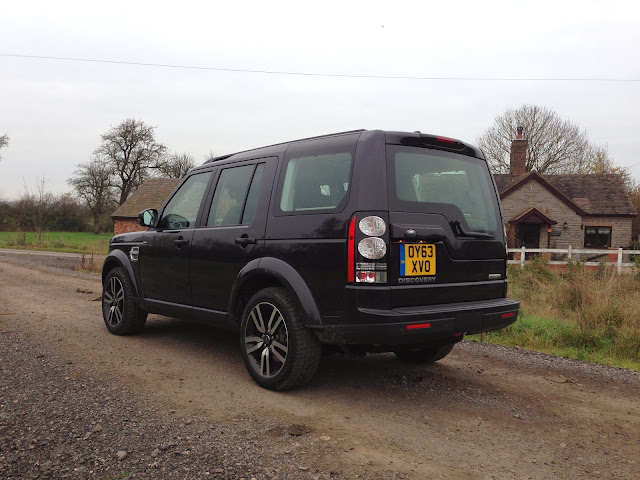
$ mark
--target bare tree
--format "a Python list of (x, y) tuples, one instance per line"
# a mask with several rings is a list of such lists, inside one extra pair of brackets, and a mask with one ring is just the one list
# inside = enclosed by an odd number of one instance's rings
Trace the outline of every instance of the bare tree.
[(216, 158), (216, 155), (214, 151), (210, 150), (210, 152), (204, 156), (206, 157), (204, 158), (205, 162), (208, 161), (212, 160)]
[[(1, 149), (8, 146), (9, 139), (8, 135), (5, 134), (0, 136), (0, 149)], [(1, 155), (0, 158), (1, 160)]]
[(38, 243), (42, 243), (42, 233), (47, 229), (51, 222), (51, 208), (55, 201), (54, 195), (46, 191), (45, 187), (46, 183), (44, 176), (37, 180), (35, 189), (31, 191), (25, 182), (24, 187), (25, 191), (19, 199), (16, 206), (21, 218), (21, 223), (37, 234)]
[(118, 205), (123, 204), (134, 190), (144, 182), (148, 175), (150, 168), (160, 163), (166, 151), (166, 147), (155, 139), (155, 127), (146, 124), (141, 120), (128, 119), (115, 126), (102, 136), (102, 143), (95, 152), (96, 157), (105, 162), (112, 169), (112, 185), (118, 190)]
[(91, 212), (93, 223), (93, 227), (94, 233), (98, 234), (100, 230), (101, 218), (109, 211), (117, 205), (114, 189), (111, 183), (113, 171), (110, 165), (104, 160), (96, 156), (92, 161), (78, 165), (78, 169), (74, 173), (72, 177), (68, 180), (68, 184), (73, 188), (78, 197), (82, 199)]
[(195, 160), (190, 154), (186, 153), (179, 154), (176, 152), (160, 160), (158, 164), (154, 167), (162, 177), (179, 179), (185, 176), (188, 172), (191, 169), (196, 165)]
[(494, 123), (477, 140), (478, 145), (484, 152), (493, 173), (508, 173), (511, 142), (516, 136), (516, 130), (518, 126), (524, 127), (524, 134), (528, 142), (526, 171), (535, 169), (542, 174), (575, 173), (584, 173), (588, 172), (589, 156), (591, 147), (586, 132), (577, 125), (558, 116), (553, 110), (541, 106), (523, 105), (517, 109), (509, 109), (495, 118)]

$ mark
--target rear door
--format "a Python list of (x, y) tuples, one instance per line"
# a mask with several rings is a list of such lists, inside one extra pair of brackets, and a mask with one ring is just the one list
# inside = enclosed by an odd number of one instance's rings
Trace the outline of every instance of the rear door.
[(221, 167), (215, 188), (210, 195), (206, 205), (201, 228), (197, 229), (194, 234), (191, 255), (191, 281), (194, 308), (223, 312), (227, 312), (231, 290), (241, 268), (253, 259), (259, 257), (264, 246), (264, 240), (267, 212), (277, 164), (277, 157), (261, 158)]
[(469, 301), (504, 297), (505, 249), (503, 227), (497, 195), (485, 160), (456, 153), (429, 148), (399, 145), (387, 145), (387, 159), (390, 237), (391, 244), (387, 278), (390, 285), (407, 285), (407, 289), (393, 289), (393, 307)]

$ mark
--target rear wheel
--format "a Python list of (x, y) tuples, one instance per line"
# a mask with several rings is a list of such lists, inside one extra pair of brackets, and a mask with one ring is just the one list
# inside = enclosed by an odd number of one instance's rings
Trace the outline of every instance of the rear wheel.
[(321, 355), (321, 345), (314, 333), (304, 326), (301, 310), (293, 296), (285, 288), (266, 288), (253, 295), (244, 309), (241, 324), (241, 352), (247, 369), (256, 383), (265, 388), (273, 390), (285, 390), (301, 386), (309, 382), (318, 369)]
[(103, 286), (102, 302), (103, 318), (106, 326), (109, 331), (117, 335), (125, 335), (138, 332), (143, 329), (147, 316), (146, 312), (144, 312), (136, 305), (130, 280), (126, 271), (122, 267), (118, 267), (111, 270), (106, 277)]
[(456, 343), (451, 343), (442, 345), (432, 346), (414, 350), (402, 351), (396, 351), (394, 352), (397, 357), (402, 360), (410, 363), (421, 364), (428, 364), (433, 363), (446, 357), (452, 350), (455, 344)]

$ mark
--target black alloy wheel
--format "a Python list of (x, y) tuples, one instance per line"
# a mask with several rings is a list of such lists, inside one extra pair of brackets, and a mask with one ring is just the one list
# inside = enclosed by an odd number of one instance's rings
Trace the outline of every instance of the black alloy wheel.
[(103, 286), (102, 303), (103, 319), (108, 330), (112, 333), (119, 335), (125, 335), (138, 332), (143, 328), (147, 317), (147, 313), (141, 310), (135, 302), (131, 282), (126, 271), (121, 266), (110, 270), (105, 279)]
[(241, 349), (246, 368), (256, 383), (265, 388), (273, 390), (285, 390), (301, 386), (309, 382), (318, 369), (321, 353), (321, 345), (314, 333), (304, 325), (300, 308), (294, 297), (285, 288), (268, 288), (255, 293), (246, 305), (241, 319)]

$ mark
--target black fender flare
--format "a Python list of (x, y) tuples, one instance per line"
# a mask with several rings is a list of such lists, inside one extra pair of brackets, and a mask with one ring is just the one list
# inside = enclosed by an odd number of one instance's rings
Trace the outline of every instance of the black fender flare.
[(140, 295), (135, 275), (128, 255), (121, 250), (112, 250), (105, 259), (102, 270), (102, 283), (104, 284), (105, 279), (108, 271), (112, 269), (111, 265), (123, 267), (127, 272), (133, 288), (135, 297), (139, 297)]
[(323, 324), (316, 302), (307, 284), (297, 271), (289, 264), (279, 259), (272, 257), (262, 257), (264, 258), (255, 259), (246, 264), (240, 271), (233, 286), (230, 299), (229, 312), (234, 313), (234, 306), (236, 302), (238, 294), (245, 283), (251, 279), (260, 276), (270, 277), (275, 279), (296, 295), (304, 314), (304, 323), (308, 326), (322, 326)]

